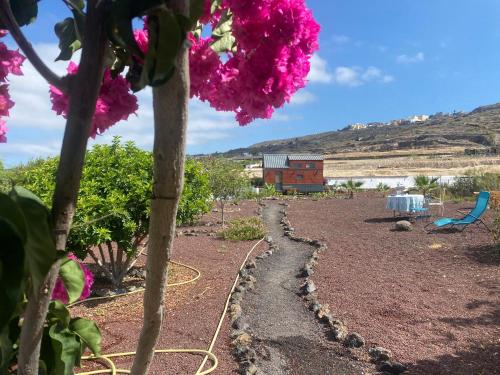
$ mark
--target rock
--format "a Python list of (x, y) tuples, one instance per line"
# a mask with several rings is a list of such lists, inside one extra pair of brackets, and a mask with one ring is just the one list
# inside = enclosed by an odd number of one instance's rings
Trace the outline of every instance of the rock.
[(314, 272), (311, 266), (307, 264), (302, 270), (302, 276), (305, 277), (311, 276)]
[(345, 345), (350, 348), (359, 348), (365, 345), (365, 341), (363, 337), (359, 334), (355, 332), (349, 334), (348, 335), (345, 340)]
[(242, 284), (238, 285), (235, 289), (236, 292), (244, 293), (246, 289), (247, 288), (243, 285)]
[(388, 361), (392, 356), (392, 352), (389, 350), (385, 348), (381, 347), (373, 347), (369, 349), (369, 354), (372, 359), (376, 362), (383, 361)]
[(246, 281), (254, 283), (257, 281), (255, 277), (251, 275), (248, 275), (244, 278), (245, 280)]
[(244, 359), (249, 349), (250, 348), (246, 345), (237, 345), (234, 350), (233, 352), (235, 357), (240, 360)]
[(247, 261), (246, 266), (244, 266), (248, 269), (252, 269), (256, 268), (256, 264), (255, 260), (252, 259), (252, 260)]
[(240, 305), (238, 304), (232, 304), (230, 307), (230, 312), (231, 320), (233, 323), (236, 319), (241, 317), (242, 313), (242, 309)]
[(315, 302), (311, 304), (311, 307), (310, 307), (313, 312), (316, 313), (321, 309), (322, 305), (318, 302)]
[(246, 333), (245, 331), (241, 330), (232, 330), (230, 334), (230, 336), (233, 340), (234, 339), (243, 334)]
[(242, 317), (238, 317), (232, 324), (232, 326), (234, 329), (241, 330), (245, 331), (246, 330), (250, 327), (249, 326), (244, 320)]
[(330, 334), (333, 339), (334, 340), (339, 342), (343, 341), (346, 337), (348, 333), (347, 327), (344, 324), (340, 323), (342, 324), (337, 324), (333, 325), (331, 329)]
[(246, 289), (250, 291), (254, 289), (254, 283), (250, 281), (247, 281), (246, 284)]
[(242, 333), (242, 334), (238, 336), (232, 341), (232, 345), (236, 347), (236, 346), (241, 345), (249, 346), (250, 345), (252, 341), (252, 337), (247, 333)]
[(137, 290), (138, 288), (135, 286), (129, 286), (127, 289), (128, 292), (133, 292)]
[(396, 230), (401, 231), (411, 231), (413, 227), (412, 228), (412, 224), (409, 221), (405, 220), (401, 220), (397, 222), (396, 221), (395, 228)]
[(243, 276), (243, 278), (249, 275), (249, 273), (248, 269), (244, 268), (242, 269), (241, 269), (239, 273), (242, 278)]
[(317, 310), (316, 314), (319, 319), (321, 319), (330, 313), (329, 305), (328, 304), (324, 304)]
[(378, 367), (379, 370), (391, 374), (398, 375), (406, 371), (407, 369), (404, 365), (398, 362), (392, 361), (382, 361)]
[(304, 284), (302, 288), (304, 294), (310, 294), (317, 290), (317, 289), (313, 281), (311, 280), (307, 280)]
[(251, 363), (245, 368), (244, 373), (246, 375), (257, 375), (259, 370), (258, 369), (255, 365)]
[(239, 292), (234, 292), (231, 297), (231, 302), (234, 304), (240, 303), (243, 298), (243, 293)]
[(268, 243), (272, 243), (273, 241), (272, 237), (270, 236), (266, 236), (265, 242), (266, 241)]

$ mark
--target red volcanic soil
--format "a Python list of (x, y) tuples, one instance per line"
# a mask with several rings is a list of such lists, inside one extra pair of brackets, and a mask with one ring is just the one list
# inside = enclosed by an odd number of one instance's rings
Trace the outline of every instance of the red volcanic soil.
[[(461, 233), (454, 232), (426, 233), (423, 228), (426, 223), (417, 222), (411, 232), (394, 231), (395, 223), (392, 212), (385, 209), (385, 199), (378, 196), (361, 194), (352, 199), (300, 200), (290, 202), (288, 215), (297, 235), (321, 240), (327, 243), (329, 249), (321, 255), (313, 276), (321, 303), (328, 303), (332, 311), (353, 331), (360, 333), (367, 341), (368, 346), (378, 345), (390, 349), (396, 359), (407, 365), (409, 374), (500, 374), (500, 254), (493, 244), (490, 234), (485, 230), (472, 226)], [(457, 215), (456, 210), (471, 207), (471, 203), (445, 203), (445, 215)], [(493, 213), (487, 212), (486, 221), (491, 222)]]
[[(257, 241), (244, 241), (238, 242), (226, 241), (206, 235), (192, 236), (183, 235), (174, 240), (173, 260), (195, 267), (201, 272), (201, 277), (194, 283), (168, 288), (166, 295), (166, 316), (157, 348), (161, 349), (176, 348), (207, 349), (214, 334), (225, 305), (226, 299), (238, 272), (239, 268), (247, 253)], [(72, 315), (91, 318), (97, 321), (103, 336), (103, 350), (105, 354), (135, 350), (142, 325), (142, 292), (108, 300), (83, 303), (72, 308)], [(185, 354), (157, 354), (153, 362), (151, 374), (194, 374), (201, 363), (203, 356)], [(231, 354), (229, 331), (229, 320), (226, 316), (214, 350), (220, 364), (214, 374), (237, 374), (238, 366)], [(227, 213), (228, 219), (244, 216), (255, 216), (258, 205), (254, 202), (242, 202), (238, 205), (230, 206)], [(196, 274), (188, 269), (173, 265), (169, 282), (176, 282), (192, 278)], [(219, 225), (207, 227), (206, 223), (215, 223), (221, 214), (211, 213), (202, 218), (200, 225), (187, 228), (197, 230), (217, 230)], [(117, 368), (131, 368), (132, 358), (116, 358)], [(257, 255), (268, 248), (262, 243), (254, 251), (253, 255)], [(97, 366), (86, 363), (86, 368), (77, 372), (86, 371)], [(145, 256), (137, 264), (144, 264)], [(186, 228), (178, 228), (185, 232)]]

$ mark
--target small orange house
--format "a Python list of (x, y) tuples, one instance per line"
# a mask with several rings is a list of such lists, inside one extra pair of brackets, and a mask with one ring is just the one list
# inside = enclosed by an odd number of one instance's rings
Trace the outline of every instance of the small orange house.
[(322, 192), (324, 184), (323, 173), (323, 156), (312, 154), (263, 154), (263, 179), (266, 184), (271, 184), (275, 185), (276, 190), (281, 192), (296, 191), (305, 193), (314, 192)]

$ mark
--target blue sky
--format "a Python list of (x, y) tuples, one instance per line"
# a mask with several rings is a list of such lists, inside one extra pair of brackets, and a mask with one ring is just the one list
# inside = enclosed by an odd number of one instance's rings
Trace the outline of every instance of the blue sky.
[[(417, 114), (429, 114), (440, 111), (469, 110), (481, 105), (498, 102), (500, 95), (500, 0), (306, 0), (321, 26), (320, 49), (314, 57), (307, 87), (298, 92), (292, 103), (277, 111), (273, 119), (254, 123), (243, 128), (237, 126), (231, 114), (216, 112), (196, 100), (192, 101), (188, 140), (188, 152), (193, 154), (228, 150), (266, 140), (304, 135), (338, 129), (353, 122), (385, 121)], [(8, 122), (8, 144), (0, 144), (0, 159), (10, 166), (34, 157), (58, 153), (62, 136), (64, 121), (51, 111), (46, 85), (27, 63), (24, 76), (11, 79), (11, 92), (16, 105)], [(55, 22), (64, 18), (68, 14), (61, 1), (43, 0), (40, 4), (40, 16), (36, 23), (26, 28), (26, 33), (44, 59), (62, 74), (66, 63), (53, 64), (51, 60), (57, 55), (57, 42), (52, 30)], [(108, 142), (113, 135), (121, 135), (126, 139), (131, 139), (147, 149), (152, 147), (152, 116), (150, 91), (140, 93), (141, 110), (130, 121), (119, 123), (111, 131), (91, 142)]]

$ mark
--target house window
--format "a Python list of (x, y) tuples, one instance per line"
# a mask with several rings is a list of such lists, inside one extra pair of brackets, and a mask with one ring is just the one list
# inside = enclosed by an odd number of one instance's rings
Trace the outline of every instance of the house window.
[(297, 174), (296, 176), (296, 180), (298, 181), (302, 181), (304, 178), (305, 177), (301, 174)]
[(292, 163), (292, 167), (298, 169), (302, 168), (302, 164), (300, 163)]
[(315, 163), (306, 163), (305, 168), (310, 169), (315, 169)]

